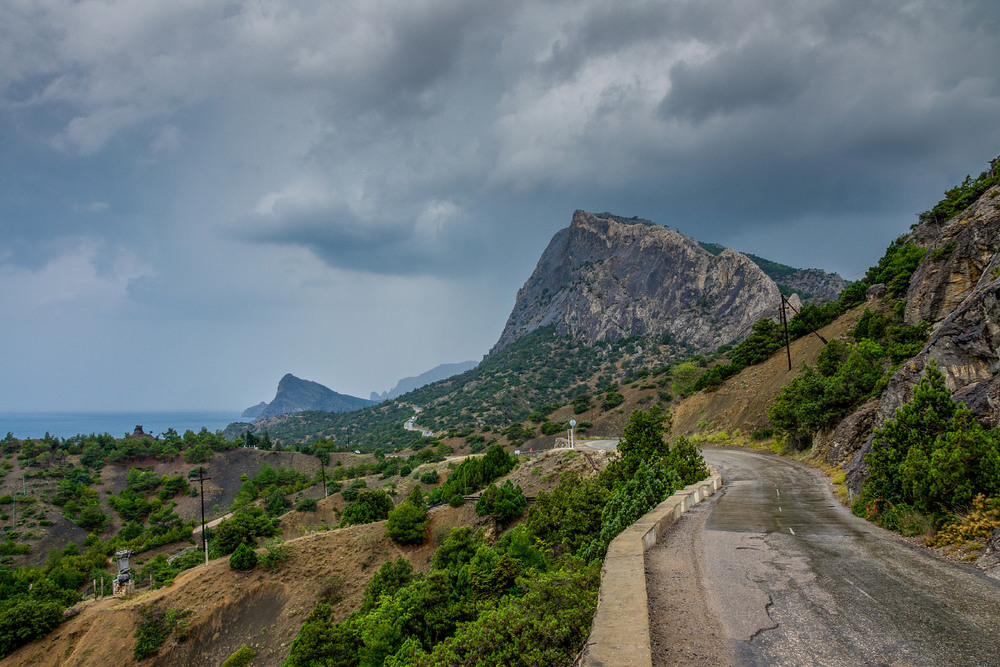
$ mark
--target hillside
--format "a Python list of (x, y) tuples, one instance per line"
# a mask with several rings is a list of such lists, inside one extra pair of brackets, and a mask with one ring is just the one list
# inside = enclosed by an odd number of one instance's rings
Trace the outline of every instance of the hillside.
[(298, 378), (289, 373), (282, 377), (278, 385), (275, 397), (270, 403), (262, 403), (243, 411), (243, 417), (260, 420), (275, 416), (307, 411), (343, 412), (362, 408), (371, 405), (371, 401), (338, 393), (318, 383)]
[[(258, 568), (250, 573), (233, 572), (226, 556), (181, 573), (171, 586), (153, 591), (141, 591), (131, 600), (104, 599), (81, 602), (74, 609), (79, 612), (46, 639), (25, 646), (1, 661), (0, 665), (63, 666), (148, 664), (158, 666), (218, 665), (243, 645), (252, 646), (259, 656), (253, 664), (282, 664), (300, 627), (318, 599), (332, 599), (336, 622), (358, 606), (367, 581), (383, 562), (403, 555), (417, 571), (427, 571), (432, 553), (452, 526), (473, 525), (490, 530), (490, 519), (477, 517), (470, 503), (458, 508), (445, 506), (431, 510), (426, 544), (410, 547), (400, 546), (385, 536), (385, 521), (330, 531), (303, 519), (333, 515), (336, 497), (320, 501), (318, 512), (291, 512), (282, 518), (287, 531), (300, 533), (286, 542), (290, 555), (275, 573)], [(160, 649), (159, 656), (138, 662), (132, 657), (133, 634), (146, 604), (162, 609), (187, 610), (184, 641), (174, 636)], [(528, 460), (506, 477), (533, 495), (553, 488), (563, 471), (592, 472), (588, 460), (573, 452), (553, 452)]]
[[(767, 409), (781, 388), (800, 374), (803, 364), (814, 365), (825, 344), (818, 336), (810, 335), (791, 342), (791, 371), (788, 367), (788, 357), (783, 347), (765, 361), (745, 369), (711, 392), (699, 392), (676, 403), (673, 409), (673, 434), (683, 435), (706, 431), (738, 429), (747, 434), (760, 427), (768, 424)], [(845, 340), (865, 308), (880, 308), (879, 304), (868, 303), (849, 311), (830, 324), (818, 330), (818, 334), (827, 340)]]

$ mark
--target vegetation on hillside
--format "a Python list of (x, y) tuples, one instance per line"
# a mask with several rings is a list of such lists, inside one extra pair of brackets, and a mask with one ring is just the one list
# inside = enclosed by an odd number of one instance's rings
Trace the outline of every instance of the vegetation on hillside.
[[(321, 664), (338, 666), (467, 665), (568, 665), (583, 646), (596, 606), (602, 556), (613, 536), (682, 485), (702, 479), (707, 473), (699, 452), (686, 441), (666, 442), (670, 414), (655, 408), (647, 412), (638, 410), (631, 415), (617, 460), (599, 476), (585, 480), (574, 474), (566, 475), (552, 493), (541, 493), (522, 523), (502, 535), (493, 546), (486, 543), (481, 534), (468, 527), (455, 528), (434, 553), (431, 570), (425, 575), (416, 574), (403, 559), (385, 563), (367, 585), (361, 608), (339, 623), (332, 623), (330, 602), (321, 599), (301, 628), (285, 664), (289, 667)], [(455, 468), (442, 488), (441, 496), (464, 491), (507, 467), (502, 450), (495, 446), (474, 468)], [(483, 514), (496, 512), (500, 523), (516, 518), (524, 510), (516, 488), (508, 482), (481, 496)]]
[(937, 221), (948, 220), (966, 209), (987, 190), (1000, 182), (1000, 159), (993, 161), (989, 169), (982, 172), (975, 180), (968, 174), (962, 183), (946, 191), (945, 197), (941, 200), (929, 211), (920, 214), (920, 221), (930, 220)]
[(914, 390), (913, 399), (897, 410), (895, 418), (874, 432), (871, 451), (864, 457), (870, 473), (853, 505), (854, 512), (888, 528), (905, 532), (912, 529), (914, 514), (929, 516), (936, 528), (956, 521), (955, 513), (971, 509), (976, 498), (1000, 498), (1000, 432), (985, 430), (973, 417), (967, 407), (953, 400), (936, 365), (932, 362), (927, 365), (924, 376)]

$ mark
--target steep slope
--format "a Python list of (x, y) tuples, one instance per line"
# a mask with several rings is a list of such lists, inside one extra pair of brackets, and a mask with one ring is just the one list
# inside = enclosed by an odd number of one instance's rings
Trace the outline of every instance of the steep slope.
[(644, 221), (627, 220), (606, 214), (597, 215), (577, 210), (569, 227), (555, 234), (532, 275), (518, 293), (516, 305), (492, 354), (539, 327), (554, 325), (557, 332), (591, 343), (637, 336), (668, 336), (673, 342), (686, 344), (702, 352), (745, 337), (756, 320), (776, 314), (781, 299), (777, 285), (749, 258), (728, 248), (715, 256), (693, 240), (671, 229)]
[[(340, 495), (319, 501), (318, 513), (288, 513), (282, 521), (302, 529), (298, 536), (284, 543), (289, 557), (272, 572), (259, 566), (248, 572), (231, 571), (228, 556), (180, 573), (171, 585), (154, 591), (140, 589), (132, 599), (89, 599), (75, 606), (76, 613), (46, 637), (26, 645), (0, 661), (0, 665), (44, 667), (103, 665), (152, 665), (158, 667), (220, 664), (243, 645), (251, 646), (257, 654), (252, 665), (282, 665), (303, 621), (320, 598), (331, 601), (334, 621), (340, 621), (359, 606), (366, 583), (384, 562), (401, 556), (409, 560), (416, 571), (427, 572), (434, 550), (452, 527), (472, 524), (493, 533), (492, 519), (477, 516), (471, 502), (455, 509), (446, 505), (431, 509), (425, 544), (403, 547), (387, 537), (385, 521), (332, 530), (312, 524), (300, 524), (301, 515), (331, 515)], [(590, 460), (602, 461), (599, 453), (588, 459), (569, 452), (555, 452), (537, 457), (504, 477), (521, 486), (530, 495), (551, 491), (565, 471), (590, 474)], [(133, 657), (134, 635), (144, 607), (185, 612), (183, 632), (174, 632), (153, 656), (137, 662)]]
[(318, 383), (300, 379), (289, 373), (280, 379), (275, 397), (266, 407), (257, 410), (258, 406), (248, 409), (257, 413), (255, 418), (259, 420), (279, 415), (315, 410), (330, 412), (342, 412), (354, 410), (369, 406), (372, 402), (361, 398), (340, 394)]
[(803, 364), (815, 365), (818, 356), (824, 345), (819, 336), (827, 340), (843, 339), (848, 335), (866, 306), (860, 306), (847, 312), (831, 324), (818, 330), (818, 335), (810, 335), (791, 342), (790, 348), (792, 367), (789, 371), (786, 352), (783, 347), (764, 362), (748, 367), (711, 392), (700, 392), (684, 399), (673, 406), (673, 434), (686, 435), (706, 428), (730, 430), (738, 429), (745, 433), (767, 424), (767, 408), (784, 385), (800, 374)]

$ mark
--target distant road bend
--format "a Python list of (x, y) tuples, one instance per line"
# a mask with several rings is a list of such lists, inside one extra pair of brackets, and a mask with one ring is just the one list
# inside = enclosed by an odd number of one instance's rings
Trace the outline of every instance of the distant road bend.
[(720, 471), (726, 482), (722, 491), (686, 514), (646, 556), (654, 666), (693, 664), (780, 665), (1000, 665), (1000, 583), (971, 566), (943, 562), (856, 517), (839, 503), (818, 473), (794, 462), (748, 450), (705, 450), (705, 458)]

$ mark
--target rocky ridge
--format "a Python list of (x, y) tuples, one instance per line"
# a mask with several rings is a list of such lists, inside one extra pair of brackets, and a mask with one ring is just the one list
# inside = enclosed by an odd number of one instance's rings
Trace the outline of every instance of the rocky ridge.
[[(847, 472), (848, 487), (852, 494), (858, 493), (867, 474), (863, 456), (871, 449), (871, 433), (893, 418), (897, 409), (910, 400), (928, 362), (933, 359), (945, 377), (946, 383), (956, 400), (963, 401), (986, 428), (1000, 427), (1000, 251), (1000, 184), (989, 189), (965, 210), (947, 221), (925, 220), (904, 240), (927, 249), (925, 258), (911, 277), (906, 296), (905, 322), (912, 325), (925, 321), (933, 326), (930, 338), (919, 354), (903, 364), (890, 380), (881, 397), (868, 402), (831, 431), (817, 438), (816, 448), (832, 465), (842, 465)], [(884, 290), (871, 289), (869, 306), (879, 308)]]
[(289, 373), (280, 379), (275, 397), (270, 403), (257, 405), (244, 411), (243, 416), (258, 420), (262, 420), (281, 415), (307, 411), (341, 412), (359, 409), (373, 404), (368, 400), (338, 393), (318, 383), (301, 379)]
[(703, 352), (745, 337), (758, 319), (777, 315), (781, 297), (777, 283), (747, 256), (727, 248), (714, 255), (692, 239), (658, 224), (603, 214), (598, 215), (577, 210), (569, 227), (555, 233), (532, 275), (518, 292), (516, 303), (493, 354), (520, 337), (542, 326), (555, 325), (557, 332), (571, 335), (589, 344), (635, 336), (659, 335)]

